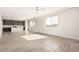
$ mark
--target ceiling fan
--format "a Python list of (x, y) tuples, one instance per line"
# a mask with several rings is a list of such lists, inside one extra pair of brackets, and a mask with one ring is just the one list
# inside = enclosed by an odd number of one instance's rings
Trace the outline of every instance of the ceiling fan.
[(40, 7), (35, 7), (34, 9), (37, 11), (44, 10), (46, 8)]

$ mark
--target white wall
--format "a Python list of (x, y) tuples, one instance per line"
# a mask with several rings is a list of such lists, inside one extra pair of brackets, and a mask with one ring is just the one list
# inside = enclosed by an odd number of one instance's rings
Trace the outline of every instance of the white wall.
[(0, 15), (0, 37), (1, 39), (2, 31), (2, 19)]
[(25, 21), (25, 34), (26, 34), (30, 33), (28, 31), (28, 21)]
[[(33, 28), (30, 28), (30, 31), (38, 32), (43, 33), (51, 34), (52, 35), (56, 35), (60, 36), (67, 37), (75, 39), (79, 39), (79, 8), (71, 8), (66, 10), (65, 10), (53, 13), (51, 13), (51, 14), (40, 17), (32, 19), (32, 21), (35, 21), (37, 25)], [(50, 16), (54, 16), (54, 15), (58, 16), (58, 20), (59, 22), (57, 27), (46, 27), (45, 22), (47, 17)]]

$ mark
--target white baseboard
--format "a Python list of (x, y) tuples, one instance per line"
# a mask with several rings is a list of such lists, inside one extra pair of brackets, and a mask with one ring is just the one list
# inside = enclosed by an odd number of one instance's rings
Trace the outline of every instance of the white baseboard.
[(79, 40), (79, 38), (77, 38), (66, 36), (62, 35), (58, 35), (46, 33), (35, 31), (30, 31), (33, 32), (40, 33), (44, 34), (51, 35), (62, 37), (69, 38), (77, 40)]

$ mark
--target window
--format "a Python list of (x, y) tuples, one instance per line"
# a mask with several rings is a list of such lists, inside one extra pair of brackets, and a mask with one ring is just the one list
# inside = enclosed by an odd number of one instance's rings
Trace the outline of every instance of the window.
[(58, 16), (49, 16), (46, 20), (46, 26), (49, 27), (53, 26), (57, 26), (58, 22)]

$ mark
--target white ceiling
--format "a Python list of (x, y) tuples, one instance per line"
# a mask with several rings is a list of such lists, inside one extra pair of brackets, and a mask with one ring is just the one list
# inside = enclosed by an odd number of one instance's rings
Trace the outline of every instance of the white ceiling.
[(34, 7), (0, 7), (0, 8), (2, 15), (3, 20), (4, 19), (17, 20), (26, 20), (31, 19), (35, 17), (38, 17), (43, 15), (48, 14), (52, 12), (52, 13), (58, 11), (63, 10), (68, 8), (66, 7), (43, 7), (38, 11), (36, 11)]

